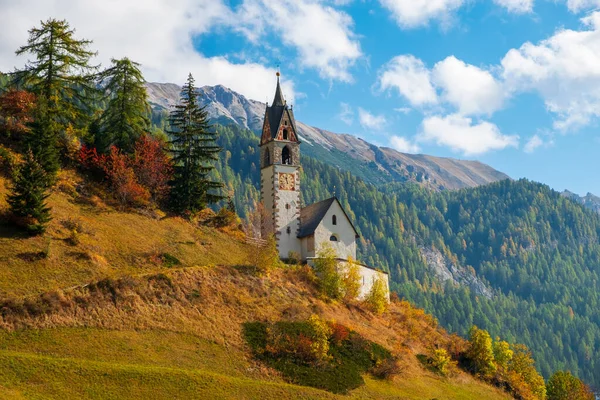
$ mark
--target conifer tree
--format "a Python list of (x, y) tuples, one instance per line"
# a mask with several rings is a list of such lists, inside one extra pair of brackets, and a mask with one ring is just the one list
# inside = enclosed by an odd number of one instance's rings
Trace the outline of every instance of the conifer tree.
[(215, 144), (216, 135), (208, 121), (208, 115), (205, 109), (199, 105), (192, 75), (190, 73), (181, 93), (181, 103), (170, 114), (170, 121), (171, 129), (168, 133), (174, 138), (170, 142), (174, 165), (174, 177), (171, 184), (171, 203), (174, 210), (180, 213), (195, 213), (210, 204), (225, 198), (221, 195), (214, 192), (223, 187), (222, 183), (213, 179), (209, 176), (214, 169), (214, 163), (217, 159), (221, 148)]
[(41, 99), (38, 103), (34, 116), (34, 121), (30, 125), (31, 130), (26, 137), (26, 143), (33, 155), (36, 161), (46, 173), (44, 179), (46, 187), (51, 187), (55, 182), (57, 173), (60, 167), (60, 158), (59, 151), (53, 129), (54, 124), (47, 112), (46, 103), (45, 99)]
[[(96, 54), (88, 50), (91, 40), (79, 40), (74, 37), (75, 32), (65, 20), (47, 19), (39, 28), (35, 27), (29, 31), (29, 37), (27, 45), (23, 46), (16, 51), (17, 55), (31, 54), (34, 58), (25, 65), (23, 69), (15, 71), (14, 75), (16, 84), (37, 95), (38, 99), (44, 102), (44, 111), (46, 115), (48, 134), (57, 147), (61, 135), (66, 136), (68, 132), (76, 132), (86, 127), (91, 107), (91, 97), (96, 91), (94, 84), (94, 67), (90, 66), (90, 58)], [(34, 147), (34, 157), (39, 157)]]
[(46, 193), (46, 183), (47, 179), (45, 171), (35, 159), (32, 151), (28, 150), (25, 156), (25, 162), (15, 174), (13, 187), (8, 199), (11, 214), (17, 224), (23, 226), (32, 234), (39, 234), (45, 231), (47, 223), (51, 220), (50, 209), (45, 202), (48, 196)]
[(144, 85), (145, 81), (139, 68), (140, 64), (133, 62), (127, 58), (117, 60), (112, 58), (112, 66), (100, 74), (101, 79), (106, 82), (105, 90), (110, 98), (108, 105), (99, 122), (99, 136), (95, 138), (96, 142), (96, 147), (105, 150), (114, 145), (126, 152), (132, 152), (135, 142), (145, 133), (149, 132), (150, 126), (150, 107), (147, 101), (147, 93)]

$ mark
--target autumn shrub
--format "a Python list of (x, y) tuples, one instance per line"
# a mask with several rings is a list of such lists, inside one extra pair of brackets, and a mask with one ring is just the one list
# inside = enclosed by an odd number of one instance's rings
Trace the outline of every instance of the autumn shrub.
[(318, 278), (318, 284), (320, 292), (326, 297), (335, 300), (341, 299), (343, 295), (342, 286), (342, 280), (337, 260), (335, 251), (328, 243), (324, 243), (317, 254), (314, 264), (314, 268)]
[(378, 315), (382, 314), (387, 310), (388, 306), (388, 293), (387, 286), (384, 279), (379, 275), (373, 282), (372, 286), (369, 292), (365, 298), (364, 302), (371, 311)]
[(173, 167), (171, 159), (164, 150), (166, 144), (161, 141), (148, 135), (143, 135), (136, 141), (132, 157), (131, 164), (139, 183), (149, 191), (151, 196), (154, 201), (159, 201), (165, 199), (169, 191), (169, 182), (172, 178), (173, 172)]
[(347, 263), (342, 274), (341, 279), (341, 287), (343, 294), (344, 300), (348, 302), (356, 300), (360, 296), (361, 282), (361, 277), (358, 264), (351, 258), (353, 257), (348, 257)]
[(280, 321), (272, 323), (250, 322), (243, 325), (243, 333), (247, 343), (256, 357), (282, 373), (290, 381), (297, 384), (319, 388), (336, 393), (345, 393), (364, 384), (361, 374), (368, 372), (379, 377), (391, 376), (395, 370), (391, 353), (383, 347), (365, 339), (357, 333), (349, 330), (341, 325), (325, 321), (314, 314), (306, 321)]
[(429, 362), (432, 368), (433, 369), (440, 374), (445, 376), (449, 374), (449, 369), (452, 363), (451, 357), (446, 350), (442, 348), (439, 348), (434, 350)]
[(402, 367), (399, 362), (397, 358), (386, 358), (378, 362), (376, 366), (371, 369), (371, 374), (375, 377), (379, 379), (391, 379), (402, 372)]

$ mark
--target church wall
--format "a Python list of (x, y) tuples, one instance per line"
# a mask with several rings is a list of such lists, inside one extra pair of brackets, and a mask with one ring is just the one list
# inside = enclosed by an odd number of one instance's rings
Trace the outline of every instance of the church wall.
[[(290, 250), (301, 255), (301, 241), (297, 237), (299, 231), (300, 201), (299, 174), (297, 167), (284, 165), (275, 165), (275, 198), (274, 215), (276, 227), (276, 235), (278, 239), (278, 249), (281, 258), (288, 258)], [(279, 173), (290, 173), (294, 174), (296, 183), (295, 190), (283, 190), (279, 189), (278, 176)]]
[[(316, 253), (325, 241), (330, 244), (336, 252), (338, 258), (347, 259), (349, 256), (356, 260), (356, 241), (355, 232), (351, 224), (346, 217), (338, 202), (333, 202), (331, 206), (315, 231), (315, 241)], [(339, 240), (336, 242), (329, 241), (332, 234), (336, 235)], [(332, 218), (335, 214), (337, 218), (337, 225), (333, 225)]]

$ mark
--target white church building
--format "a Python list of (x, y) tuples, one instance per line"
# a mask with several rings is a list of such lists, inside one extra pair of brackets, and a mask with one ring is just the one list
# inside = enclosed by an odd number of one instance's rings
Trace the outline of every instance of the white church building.
[[(312, 264), (322, 246), (327, 242), (335, 250), (339, 262), (342, 267), (349, 257), (356, 260), (358, 232), (336, 196), (304, 207), (301, 203), (300, 188), (300, 143), (292, 108), (287, 105), (282, 93), (277, 72), (277, 85), (273, 103), (266, 108), (260, 146), (261, 188), (261, 200), (265, 209), (266, 217), (262, 224), (263, 237), (271, 233), (275, 234), (279, 254), (282, 259), (288, 259), (292, 255), (299, 256), (304, 263)], [(366, 295), (377, 277), (383, 278), (389, 290), (389, 281), (387, 273), (362, 264), (358, 263), (362, 281), (361, 298)]]

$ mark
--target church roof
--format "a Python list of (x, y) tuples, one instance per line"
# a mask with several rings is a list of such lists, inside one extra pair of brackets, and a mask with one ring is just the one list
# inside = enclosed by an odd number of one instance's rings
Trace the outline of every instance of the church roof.
[(334, 202), (338, 203), (344, 214), (355, 232), (357, 239), (359, 235), (351, 221), (337, 197), (331, 197), (331, 198), (315, 203), (301, 209), (300, 222), (300, 230), (297, 237), (300, 238), (312, 235)]
[(285, 105), (285, 101), (283, 96), (282, 91), (279, 80), (279, 74), (277, 77), (277, 84), (275, 96), (273, 101), (272, 106), (283, 106)]

